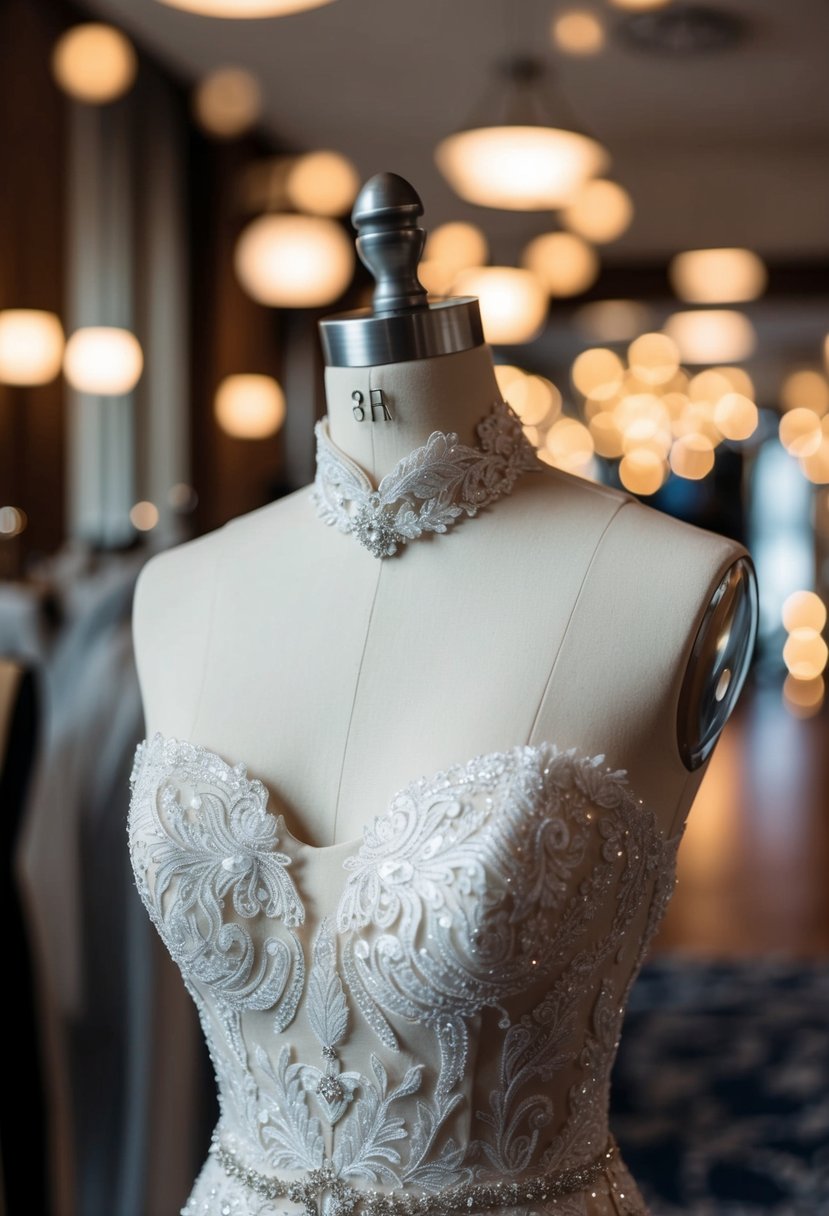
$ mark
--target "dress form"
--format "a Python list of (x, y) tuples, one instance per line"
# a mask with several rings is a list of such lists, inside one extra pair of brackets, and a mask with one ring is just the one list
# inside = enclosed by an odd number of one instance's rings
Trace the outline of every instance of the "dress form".
[[(231, 762), (241, 761), (273, 792), (294, 839), (318, 848), (351, 842), (409, 779), (485, 751), (547, 739), (627, 769), (640, 794), (660, 814), (667, 834), (684, 820), (706, 765), (692, 761), (691, 719), (719, 711), (714, 738), (741, 683), (740, 659), (753, 637), (754, 615), (745, 549), (729, 540), (664, 516), (622, 493), (548, 468), (519, 478), (511, 494), (443, 535), (426, 536), (384, 562), (318, 519), (306, 487), (148, 561), (138, 582), (133, 630), (148, 736), (156, 731), (204, 744)], [(435, 429), (457, 432), (461, 442), (474, 442), (474, 425), (500, 397), (489, 352), (467, 321), (468, 301), (463, 301), (462, 348), (435, 355), (354, 366), (328, 365), (324, 382), (332, 439), (377, 481)], [(731, 686), (715, 705), (716, 677), (722, 693), (724, 615), (734, 621), (729, 646), (736, 651)], [(355, 393), (367, 404), (380, 388), (393, 417), (357, 418)], [(379, 274), (379, 291), (388, 303), (390, 275)], [(335, 332), (348, 326), (349, 316), (333, 319)], [(398, 294), (418, 281), (410, 272)], [(391, 316), (405, 325), (406, 309)]]
[[(267, 1188), (274, 1174), (300, 1181), (324, 1153), (307, 1149), (308, 1108), (326, 1132), (324, 1157), (364, 1191), (377, 1177), (360, 1163), (357, 1111), (376, 1111), (382, 1077), (405, 1091), (383, 1124), (385, 1160), (396, 1164), (403, 1126), (412, 1150), (383, 1183), (404, 1192), (424, 1161), (429, 1189), (458, 1180), (459, 1152), (486, 1127), (477, 1112), (494, 1110), (492, 1150), (520, 1176), (525, 1145), (527, 1170), (548, 1152), (559, 1184), (565, 1167), (603, 1167), (565, 1210), (592, 1216), (645, 1212), (621, 1160), (605, 1168), (607, 1085), (627, 989), (669, 894), (674, 847), (717, 731), (741, 685), (754, 628), (751, 570), (741, 546), (653, 512), (629, 496), (544, 466), (519, 478), (508, 495), (443, 534), (426, 534), (385, 560), (320, 520), (307, 487), (147, 562), (135, 597), (134, 634), (148, 738), (136, 757), (130, 839), (138, 887), (197, 1003), (223, 1096), (223, 1158), (208, 1158), (185, 1214), (227, 1212), (298, 1216), (318, 1207), (260, 1206), (252, 1181), (236, 1183), (234, 1151)], [(426, 305), (413, 268), (421, 244), (411, 187), (385, 178), (370, 184), (360, 220), (382, 250), (360, 252), (380, 269), (378, 300), (369, 315), (334, 318), (324, 337), (328, 412), (334, 442), (377, 481), (437, 427), (472, 443), (475, 424), (501, 396), (471, 300)], [(582, 818), (554, 774), (552, 809), (521, 784), (540, 756), (544, 774), (566, 771), (567, 756), (547, 757), (552, 744), (587, 761), (596, 800)], [(440, 779), (471, 757), (470, 772), (504, 762), (510, 796), (464, 803), (462, 785)], [(616, 769), (626, 770), (639, 803), (616, 804)], [(494, 917), (483, 950), (469, 932), (487, 907)], [(527, 1027), (533, 1050), (515, 1055), (513, 1034)], [(422, 776), (423, 797), (396, 798)], [(383, 393), (375, 422), (361, 408)], [(541, 849), (517, 844), (539, 828)], [(328, 1070), (331, 1099), (321, 1089), (320, 1059)]]

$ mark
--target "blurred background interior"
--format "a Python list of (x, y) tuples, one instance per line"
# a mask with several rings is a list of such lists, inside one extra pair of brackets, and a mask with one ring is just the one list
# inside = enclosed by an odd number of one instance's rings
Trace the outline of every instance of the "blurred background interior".
[(125, 840), (130, 758), (144, 731), (129, 634), (134, 579), (146, 558), (306, 484), (314, 477), (313, 421), (324, 412), (318, 317), (368, 303), (369, 277), (356, 262), (348, 213), (361, 181), (382, 169), (403, 174), (422, 194), (429, 237), (421, 275), (432, 295), (477, 294), (503, 391), (549, 464), (626, 489), (658, 509), (745, 542), (758, 566), (761, 620), (750, 680), (705, 776), (680, 853), (679, 885), (654, 954), (634, 991), (614, 1083), (614, 1128), (657, 1216), (829, 1213), (829, 736), (824, 698), (829, 557), (829, 7), (824, 0), (422, 0), (415, 6), (389, 0), (3, 0), (0, 16), (0, 778), (13, 974), (4, 1015), (26, 1079), (0, 1097), (5, 1208), (70, 1216), (170, 1216), (186, 1198), (215, 1117), (212, 1080), (189, 999), (134, 893)]

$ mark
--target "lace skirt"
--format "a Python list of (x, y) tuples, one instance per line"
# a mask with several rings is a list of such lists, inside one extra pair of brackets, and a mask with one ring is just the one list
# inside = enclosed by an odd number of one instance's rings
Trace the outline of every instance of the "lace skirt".
[[(525, 1206), (491, 1209), (485, 1212), (470, 1210), (469, 1216), (649, 1216), (649, 1211), (633, 1179), (620, 1156), (616, 1154), (602, 1175), (590, 1187), (552, 1201)], [(237, 1179), (228, 1177), (220, 1164), (213, 1156), (208, 1156), (180, 1216), (305, 1216), (305, 1207), (286, 1199), (264, 1200)], [(333, 1216), (324, 1204), (321, 1216)]]

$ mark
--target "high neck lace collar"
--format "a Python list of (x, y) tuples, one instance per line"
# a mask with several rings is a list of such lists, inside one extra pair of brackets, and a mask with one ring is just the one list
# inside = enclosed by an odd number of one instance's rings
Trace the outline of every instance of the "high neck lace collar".
[(432, 432), (425, 443), (402, 458), (375, 488), (365, 471), (331, 440), (327, 415), (315, 423), (316, 449), (316, 471), (311, 497), (323, 521), (351, 534), (378, 559), (396, 554), (399, 547), (427, 532), (444, 532), (464, 513), (473, 517), (479, 509), (510, 492), (520, 473), (545, 467), (524, 432), (519, 418), (505, 401), (496, 401), (475, 428), (480, 444), (473, 446), (460, 443), (457, 433)]

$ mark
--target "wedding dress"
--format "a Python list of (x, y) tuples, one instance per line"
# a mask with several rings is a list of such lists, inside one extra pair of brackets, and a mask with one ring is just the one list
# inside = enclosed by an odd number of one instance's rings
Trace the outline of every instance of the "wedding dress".
[(276, 794), (238, 763), (196, 744), (157, 733), (138, 744), (130, 780), (129, 842), (138, 889), (197, 1006), (216, 1074), (221, 1113), (213, 1144), (183, 1212), (185, 1216), (430, 1215), (455, 1211), (522, 1216), (640, 1216), (648, 1211), (608, 1131), (608, 1086), (627, 995), (673, 888), (678, 837), (665, 839), (652, 809), (636, 797), (625, 772), (551, 742), (512, 746), (409, 781), (356, 839), (316, 848), (288, 831)]

